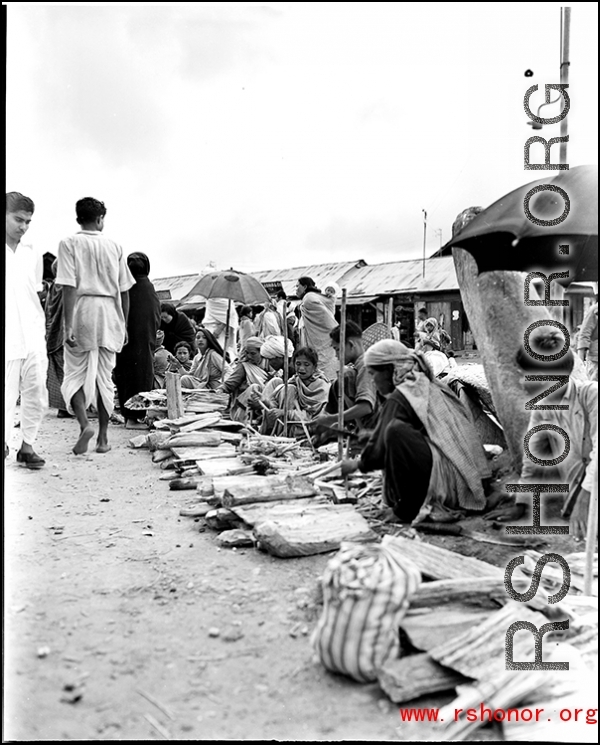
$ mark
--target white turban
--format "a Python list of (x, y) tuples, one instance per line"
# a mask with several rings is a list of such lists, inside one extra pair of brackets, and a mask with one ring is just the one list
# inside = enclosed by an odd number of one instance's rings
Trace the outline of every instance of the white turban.
[(370, 346), (365, 353), (364, 360), (364, 364), (368, 366), (374, 366), (392, 364), (409, 359), (416, 359), (415, 352), (400, 342), (388, 339), (384, 339)]
[[(279, 335), (271, 335), (266, 337), (266, 338), (260, 349), (260, 353), (263, 358), (270, 360), (278, 357), (283, 358), (285, 353), (285, 340), (283, 336)], [(288, 338), (287, 343), (287, 356), (292, 357), (294, 351), (294, 347), (291, 341)]]
[(368, 366), (392, 365), (394, 369), (393, 378), (394, 385), (398, 385), (416, 370), (425, 373), (430, 380), (433, 376), (432, 371), (424, 356), (398, 341), (386, 339), (375, 343), (366, 350), (363, 363)]

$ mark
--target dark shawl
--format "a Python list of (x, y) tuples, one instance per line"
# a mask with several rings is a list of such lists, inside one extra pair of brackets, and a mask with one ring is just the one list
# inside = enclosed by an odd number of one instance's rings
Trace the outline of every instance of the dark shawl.
[(129, 290), (129, 313), (127, 323), (128, 340), (122, 351), (118, 354), (114, 375), (119, 397), (122, 410), (127, 400), (138, 393), (152, 389), (154, 377), (154, 351), (156, 343), (156, 334), (160, 324), (160, 302), (153, 285), (148, 278), (149, 261), (145, 254), (135, 253), (128, 256), (128, 265), (137, 283)]
[(170, 352), (174, 354), (174, 348), (177, 343), (181, 341), (185, 341), (189, 343), (194, 350), (195, 348), (195, 331), (191, 322), (186, 315), (178, 311), (171, 304), (163, 304), (162, 308), (172, 316), (173, 320), (168, 324), (162, 321), (160, 327), (165, 333), (164, 347)]
[(62, 287), (52, 282), (48, 290), (45, 307), (46, 327), (46, 344), (48, 354), (52, 354), (63, 348), (64, 340), (63, 317), (63, 298)]

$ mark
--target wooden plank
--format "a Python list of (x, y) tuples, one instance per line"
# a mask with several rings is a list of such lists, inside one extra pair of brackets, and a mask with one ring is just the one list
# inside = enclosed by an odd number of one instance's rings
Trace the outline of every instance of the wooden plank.
[(426, 652), (439, 646), (441, 639), (447, 640), (459, 635), (464, 634), (466, 630), (483, 622), (497, 611), (497, 606), (493, 609), (471, 606), (462, 606), (460, 602), (450, 603), (434, 608), (414, 610), (411, 602), (411, 608), (401, 621), (400, 626), (407, 636), (411, 644), (420, 651)]
[(408, 702), (421, 696), (451, 690), (471, 680), (450, 669), (442, 666), (425, 653), (421, 653), (397, 659), (388, 660), (381, 669), (378, 676), (379, 683), (382, 689), (394, 703)]
[(218, 458), (202, 460), (196, 460), (196, 463), (202, 475), (217, 477), (220, 476), (227, 476), (249, 468), (248, 472), (253, 472), (253, 470), (237, 457), (224, 458)]
[[(312, 482), (305, 478), (286, 476), (258, 476), (241, 477), (236, 480), (230, 480), (223, 490), (222, 501), (224, 506), (230, 508), (236, 505), (249, 503), (275, 501), (314, 496), (317, 492)], [(215, 485), (217, 490), (223, 485)]]
[(176, 434), (170, 437), (165, 444), (166, 447), (219, 447), (222, 441), (220, 433), (214, 432), (193, 432), (189, 433), (184, 433)]
[(499, 578), (503, 580), (504, 570), (480, 560), (458, 554), (422, 541), (412, 540), (399, 536), (394, 539), (399, 541), (407, 558), (413, 561), (425, 576), (436, 580), (447, 579), (482, 578)]
[(438, 580), (422, 583), (415, 594), (411, 599), (410, 609), (415, 609), (443, 605), (457, 601), (464, 605), (474, 605), (487, 608), (496, 609), (507, 602), (509, 598), (506, 592), (503, 578), (498, 577), (494, 579), (490, 578), (483, 582), (478, 578)]
[(172, 452), (179, 458), (183, 460), (221, 460), (235, 457), (237, 453), (235, 446), (224, 444), (216, 448), (194, 447), (183, 447), (179, 446), (171, 448)]
[(181, 417), (184, 412), (183, 401), (181, 389), (181, 381), (178, 374), (171, 372), (166, 372), (165, 377), (168, 419), (175, 419)]
[(321, 504), (304, 508), (300, 511), (285, 518), (269, 519), (255, 525), (254, 532), (261, 548), (276, 556), (283, 558), (312, 555), (337, 550), (343, 541), (370, 541), (378, 539), (364, 518), (350, 505)]
[[(308, 509), (330, 504), (330, 502), (322, 497), (317, 496), (291, 501), (256, 503), (235, 506), (230, 509), (248, 524), (252, 526), (258, 523), (270, 519), (283, 519), (295, 515)], [(226, 479), (214, 479), (215, 489), (215, 494), (219, 493), (218, 483)]]
[[(505, 671), (505, 642), (507, 630), (513, 622), (524, 621), (533, 623), (538, 629), (549, 621), (542, 613), (533, 611), (518, 602), (510, 602), (481, 623), (470, 627), (462, 633), (443, 642), (429, 651), (430, 656), (443, 665), (451, 668), (468, 677), (476, 679), (489, 679), (496, 675), (500, 677)], [(530, 631), (519, 631), (514, 635), (513, 644), (514, 651), (513, 656), (514, 661), (534, 661), (534, 638)]]

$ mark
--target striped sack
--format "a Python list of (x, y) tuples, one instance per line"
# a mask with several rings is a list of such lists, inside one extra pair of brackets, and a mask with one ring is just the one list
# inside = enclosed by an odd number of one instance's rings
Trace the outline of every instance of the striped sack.
[(330, 671), (347, 675), (360, 682), (376, 681), (379, 669), (390, 656), (397, 657), (399, 652), (399, 624), (408, 607), (410, 599), (420, 584), (421, 576), (416, 566), (402, 555), (402, 551), (393, 537), (385, 536), (381, 544), (342, 543), (339, 551), (328, 563), (322, 579), (324, 602), (323, 612), (312, 637), (312, 644), (323, 665)]

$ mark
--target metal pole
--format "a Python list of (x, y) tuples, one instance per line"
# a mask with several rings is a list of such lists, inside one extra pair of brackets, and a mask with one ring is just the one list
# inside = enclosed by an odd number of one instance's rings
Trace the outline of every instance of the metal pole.
[[(570, 63), (569, 59), (570, 53), (570, 23), (571, 7), (563, 7), (561, 10), (562, 21), (561, 25), (562, 29), (561, 48), (560, 80), (561, 84), (568, 85), (569, 69)], [(567, 142), (559, 142), (559, 161), (562, 165), (567, 163)], [(568, 115), (560, 121), (560, 138), (567, 137), (568, 133)]]
[(344, 383), (345, 361), (346, 325), (346, 289), (342, 289), (340, 317), (340, 331), (339, 354), (339, 372), (338, 413), (338, 455), (341, 462), (344, 458), (344, 435), (343, 437), (344, 423), (345, 387)]
[(426, 249), (426, 240), (427, 218), (427, 213), (424, 209), (422, 210), (424, 217), (424, 221), (423, 226), (424, 224), (423, 239), (423, 261), (422, 274), (425, 278), (425, 271)]

